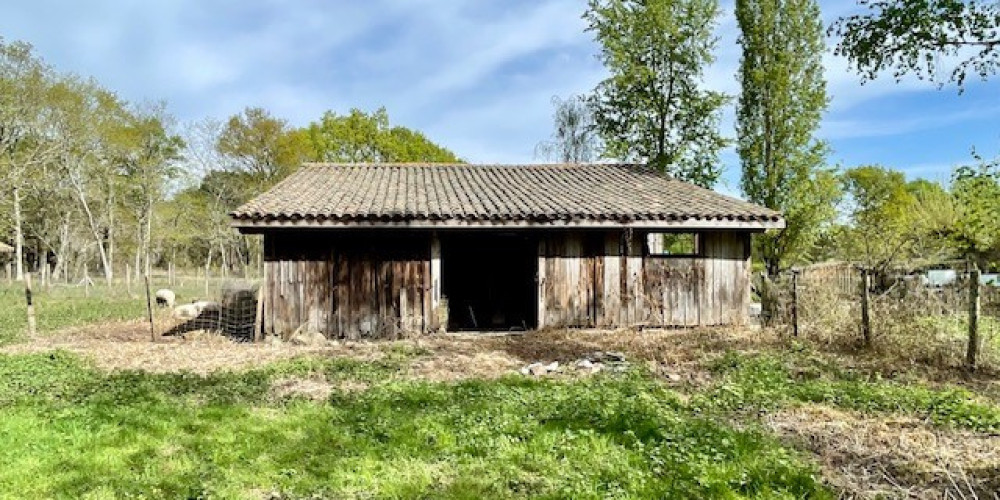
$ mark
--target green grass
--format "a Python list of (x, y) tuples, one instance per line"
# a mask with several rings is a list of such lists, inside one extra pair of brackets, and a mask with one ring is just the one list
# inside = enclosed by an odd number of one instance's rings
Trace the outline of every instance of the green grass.
[[(381, 360), (365, 362), (344, 358), (297, 358), (242, 372), (223, 372), (210, 375), (101, 372), (76, 356), (65, 352), (0, 356), (0, 492), (0, 498), (390, 498), (830, 498), (811, 459), (771, 436), (753, 417), (758, 413), (811, 402), (877, 415), (901, 414), (918, 416), (935, 425), (992, 433), (1000, 431), (1000, 409), (959, 388), (940, 390), (865, 377), (839, 367), (805, 349), (769, 354), (727, 353), (712, 364), (714, 383), (683, 396), (641, 370), (574, 380), (533, 379), (519, 376), (454, 383), (435, 383), (405, 379), (401, 374), (412, 360), (428, 354), (420, 349), (394, 345)], [(330, 382), (335, 390), (325, 402), (299, 396), (279, 397), (271, 389), (275, 381), (292, 377)]]
[(712, 367), (722, 378), (711, 390), (697, 395), (693, 401), (694, 405), (709, 411), (751, 412), (770, 410), (797, 403), (818, 403), (862, 412), (883, 414), (892, 413), (913, 415), (937, 425), (994, 433), (1000, 432), (1000, 408), (987, 401), (982, 401), (970, 391), (960, 388), (932, 389), (921, 385), (892, 381), (843, 370), (821, 358), (787, 352), (784, 356), (766, 355), (749, 356), (729, 351)]
[[(45, 334), (60, 329), (110, 321), (132, 320), (146, 317), (147, 311), (144, 291), (134, 285), (132, 298), (127, 294), (124, 286), (120, 284), (110, 288), (99, 284), (86, 292), (82, 287), (58, 285), (46, 289), (36, 286), (33, 295), (38, 332)], [(22, 284), (7, 285), (0, 286), (0, 346), (22, 339), (27, 329), (25, 292)], [(205, 296), (203, 286), (192, 282), (183, 287), (174, 288), (178, 295), (178, 303)]]
[[(274, 492), (284, 497), (441, 498), (827, 498), (817, 481), (812, 464), (758, 430), (736, 430), (717, 419), (699, 415), (651, 377), (635, 373), (568, 382), (528, 380), (522, 377), (455, 383), (408, 382), (396, 377), (406, 353), (375, 364), (344, 360), (296, 360), (242, 373), (157, 375), (135, 372), (103, 374), (70, 354), (58, 353), (0, 357), (0, 491), (4, 498), (253, 498)], [(327, 402), (276, 398), (268, 389), (276, 378), (319, 375), (329, 380), (365, 381), (374, 385), (362, 392), (335, 392)]]

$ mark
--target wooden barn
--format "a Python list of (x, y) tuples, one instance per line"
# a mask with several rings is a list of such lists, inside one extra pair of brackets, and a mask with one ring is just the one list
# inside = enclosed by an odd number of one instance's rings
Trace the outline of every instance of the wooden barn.
[(412, 333), (442, 331), (501, 331), (561, 327), (688, 326), (741, 324), (745, 321), (750, 292), (750, 234), (785, 226), (779, 213), (683, 182), (641, 165), (611, 164), (501, 166), (426, 164), (310, 164), (231, 214), (234, 226), (246, 234), (262, 234), (264, 239), (263, 330), (275, 334), (306, 330), (337, 338), (394, 338)]

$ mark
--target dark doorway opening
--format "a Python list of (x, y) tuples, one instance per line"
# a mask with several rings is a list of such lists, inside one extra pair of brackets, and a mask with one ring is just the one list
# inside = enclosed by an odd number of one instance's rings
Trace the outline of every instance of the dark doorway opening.
[(534, 329), (537, 325), (537, 241), (525, 235), (498, 233), (491, 234), (464, 233), (441, 236), (442, 291), (448, 302), (449, 315), (448, 329), (452, 331), (510, 331)]

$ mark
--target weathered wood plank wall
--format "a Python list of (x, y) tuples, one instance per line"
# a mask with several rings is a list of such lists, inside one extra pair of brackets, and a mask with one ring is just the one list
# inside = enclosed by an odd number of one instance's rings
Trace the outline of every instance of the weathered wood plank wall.
[(397, 338), (409, 333), (423, 332), (436, 328), (436, 321), (432, 313), (430, 254), (430, 237), (412, 236), (396, 238), (366, 238), (275, 235), (265, 235), (265, 277), (267, 281), (264, 311), (264, 329), (270, 333), (287, 335), (297, 330), (322, 333), (331, 338), (357, 339), (364, 338)]
[[(588, 232), (550, 232), (538, 238), (538, 327), (690, 326), (744, 324), (750, 291), (749, 232), (702, 232), (699, 255), (686, 257), (645, 255), (645, 233), (616, 231)], [(441, 244), (429, 234), (416, 232), (397, 236), (302, 233), (265, 234), (265, 295), (263, 324), (266, 332), (286, 335), (297, 330), (321, 332), (331, 338), (396, 338), (410, 333), (436, 331), (440, 325), (434, 308), (441, 297)], [(483, 266), (504, 264), (500, 262), (483, 262)]]
[(540, 274), (540, 327), (607, 327), (637, 325), (662, 326), (688, 326), (744, 324), (750, 288), (749, 233), (707, 232), (700, 236), (700, 255), (688, 257), (644, 255), (645, 234), (614, 232), (595, 234), (566, 232), (549, 235), (540, 243), (540, 265), (545, 265)]

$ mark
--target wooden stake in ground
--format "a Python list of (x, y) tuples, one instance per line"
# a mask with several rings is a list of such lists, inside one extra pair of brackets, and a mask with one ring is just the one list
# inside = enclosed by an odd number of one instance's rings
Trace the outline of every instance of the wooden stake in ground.
[(130, 264), (126, 264), (126, 271), (125, 278), (126, 292), (129, 297), (132, 297), (131, 282), (131, 269), (129, 265)]
[(862, 276), (861, 285), (861, 320), (862, 338), (865, 346), (871, 346), (872, 342), (872, 337), (870, 315), (870, 275), (868, 269), (861, 269)]
[(35, 312), (33, 302), (33, 298), (31, 274), (30, 272), (24, 274), (25, 291), (25, 295), (27, 307), (27, 315), (28, 333), (31, 338), (35, 337), (37, 332)]
[(156, 342), (156, 333), (153, 316), (152, 307), (151, 293), (150, 288), (150, 283), (149, 278), (147, 273), (144, 277), (145, 288), (146, 294), (147, 310), (150, 327), (151, 337), (151, 342)]
[(257, 292), (256, 310), (254, 328), (254, 342), (260, 342), (263, 337), (263, 321), (264, 299), (265, 294), (264, 291), (264, 284), (262, 284)]
[(976, 369), (979, 346), (978, 326), (980, 307), (980, 272), (974, 263), (969, 275), (969, 294), (968, 341), (966, 357), (966, 366), (971, 372)]
[(792, 269), (792, 309), (793, 331), (793, 337), (799, 337), (798, 305), (798, 296), (797, 291), (799, 270)]
[(12, 263), (8, 262), (6, 265), (6, 277), (8, 285), (12, 284), (13, 280), (12, 273)]

